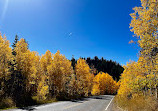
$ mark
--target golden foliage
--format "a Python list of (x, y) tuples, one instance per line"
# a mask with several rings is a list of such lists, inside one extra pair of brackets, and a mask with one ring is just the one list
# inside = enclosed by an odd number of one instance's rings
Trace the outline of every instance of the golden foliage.
[(88, 63), (87, 65), (86, 61), (80, 58), (77, 62), (75, 69), (77, 81), (77, 86), (78, 84), (77, 88), (78, 86), (77, 90), (80, 95), (83, 95), (88, 96), (88, 95), (91, 91), (92, 86), (93, 74), (90, 73), (90, 69)]
[(116, 81), (113, 80), (112, 76), (110, 76), (110, 75), (106, 73), (106, 75), (104, 72), (100, 72), (100, 73), (96, 75), (94, 79), (94, 83), (92, 91), (92, 95), (98, 95), (102, 94), (100, 95), (109, 94), (116, 94), (117, 90), (119, 87)]
[(8, 40), (7, 41), (5, 34), (3, 38), (1, 34), (0, 35), (0, 79), (7, 79), (7, 78), (9, 75), (9, 70), (8, 72), (9, 68), (8, 70), (9, 64), (8, 62), (11, 61), (11, 56), (12, 58), (11, 52), (11, 48), (9, 46), (10, 44)]
[(53, 55), (53, 58), (51, 63), (49, 67), (48, 65), (47, 71), (48, 69), (49, 81), (50, 87), (53, 92), (54, 90), (54, 93), (65, 92), (67, 91), (68, 83), (70, 81), (70, 77), (73, 72), (72, 65), (71, 67), (71, 62), (67, 59), (66, 58), (66, 57), (61, 54), (60, 55), (60, 51), (57, 51), (57, 53)]
[[(158, 1), (156, 0), (141, 0), (141, 5), (140, 7), (136, 7), (133, 9), (135, 12), (131, 14), (132, 19), (130, 24), (131, 30), (138, 38), (138, 43), (141, 49), (139, 58), (137, 62), (132, 62), (127, 64), (127, 66), (124, 66), (124, 71), (121, 77), (120, 83), (120, 87), (118, 91), (118, 98), (119, 96), (118, 103), (123, 107), (127, 108), (127, 110), (135, 111), (136, 110), (141, 110), (145, 111), (146, 110), (151, 111), (156, 109), (156, 105), (154, 105), (156, 102), (157, 96), (158, 76)], [(126, 106), (122, 104), (121, 100), (126, 101)], [(151, 98), (156, 100), (152, 101), (150, 100)], [(153, 105), (149, 103), (153, 101)], [(140, 102), (141, 104), (143, 106), (140, 106)]]
[(5, 81), (6, 81), (10, 78), (9, 65), (10, 60), (11, 62), (12, 57), (11, 52), (11, 48), (9, 46), (10, 44), (8, 40), (7, 40), (5, 35), (2, 37), (1, 33), (0, 35), (0, 87), (1, 85), (0, 90), (0, 96), (6, 92), (4, 92), (5, 88)]
[[(94, 95), (98, 94), (115, 94), (118, 88), (118, 84), (113, 79), (110, 75), (104, 73), (100, 73), (94, 77), (95, 68), (90, 69), (90, 68), (86, 61), (80, 58), (77, 62), (75, 66), (75, 70), (73, 70), (72, 64), (70, 60), (69, 60), (63, 55), (58, 51), (53, 55), (48, 49), (45, 54), (41, 56), (36, 52), (28, 50), (28, 45), (24, 38), (14, 43), (14, 48), (12, 49), (8, 46), (10, 45), (8, 40), (0, 35), (0, 96), (5, 95), (5, 92), (5, 91), (9, 91), (6, 95), (10, 97), (7, 101), (11, 104), (15, 102), (11, 99), (15, 97), (17, 103), (23, 101), (24, 104), (26, 99), (32, 99), (38, 101), (36, 102), (42, 103), (42, 101), (47, 101), (52, 99), (49, 98), (56, 98), (58, 99), (63, 98), (67, 99), (76, 98), (84, 96), (88, 96), (92, 94)], [(5, 82), (7, 84), (5, 87)]]

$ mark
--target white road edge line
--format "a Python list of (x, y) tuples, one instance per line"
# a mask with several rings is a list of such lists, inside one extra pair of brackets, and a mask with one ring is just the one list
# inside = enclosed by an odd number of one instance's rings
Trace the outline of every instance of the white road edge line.
[(114, 98), (115, 97), (113, 97), (108, 105), (105, 110), (107, 110), (111, 103)]

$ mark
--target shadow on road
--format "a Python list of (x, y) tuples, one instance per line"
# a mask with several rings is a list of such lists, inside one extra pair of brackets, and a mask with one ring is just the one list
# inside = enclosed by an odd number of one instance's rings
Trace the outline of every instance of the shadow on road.
[(83, 103), (84, 101), (88, 101), (90, 99), (88, 98), (81, 98), (79, 99), (74, 99), (70, 101), (72, 102)]
[(91, 99), (98, 99), (107, 100), (111, 100), (111, 97), (107, 96), (101, 96), (103, 95), (99, 96), (89, 96), (91, 97), (77, 99), (71, 100), (73, 102), (83, 103), (85, 101), (89, 101)]
[[(92, 96), (85, 98), (76, 99), (70, 100), (71, 102), (80, 103), (84, 103), (86, 101), (90, 101), (92, 99), (96, 99), (107, 100), (111, 100), (111, 97), (109, 96), (102, 95), (98, 96)], [(30, 111), (36, 110), (36, 108), (34, 108), (40, 105), (35, 105), (35, 106), (31, 106), (18, 108), (18, 109)], [(44, 104), (42, 105), (46, 105), (48, 104)]]
[(36, 110), (36, 108), (33, 108), (36, 106), (27, 106), (29, 107), (24, 107), (18, 108), (18, 109), (30, 111)]
[(107, 100), (111, 100), (111, 97), (107, 96), (92, 96), (89, 98), (96, 99), (100, 99)]

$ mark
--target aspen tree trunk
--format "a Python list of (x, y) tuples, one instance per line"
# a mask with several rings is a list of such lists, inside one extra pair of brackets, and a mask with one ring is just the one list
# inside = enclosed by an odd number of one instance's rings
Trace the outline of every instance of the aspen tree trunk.
[(144, 92), (144, 96), (146, 96), (147, 91), (147, 87), (145, 86)]
[(157, 85), (156, 87), (156, 90), (155, 93), (157, 99)]
[(150, 96), (152, 96), (152, 92), (151, 87), (150, 85)]
[[(155, 93), (157, 99), (157, 81), (156, 72), (155, 74), (155, 84), (156, 82), (155, 89), (156, 87)], [(156, 18), (158, 18), (158, 13), (156, 13)], [(156, 5), (158, 2), (158, 0), (156, 0)], [(153, 62), (152, 60), (152, 64), (153, 66)], [(157, 30), (158, 32), (158, 29)], [(158, 38), (157, 37), (157, 39), (158, 39)]]
[[(157, 88), (156, 77), (156, 73), (154, 73), (154, 77), (155, 85), (155, 96), (157, 99)], [(151, 59), (153, 69), (154, 68), (154, 64), (152, 58)]]

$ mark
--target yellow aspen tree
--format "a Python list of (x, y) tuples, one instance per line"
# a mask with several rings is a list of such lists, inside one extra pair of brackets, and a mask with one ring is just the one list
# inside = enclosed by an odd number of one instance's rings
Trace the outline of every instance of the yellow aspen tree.
[(31, 52), (30, 55), (30, 59), (31, 63), (30, 70), (28, 78), (28, 87), (30, 91), (31, 89), (32, 94), (35, 95), (37, 91), (38, 84), (41, 79), (40, 80), (41, 76), (40, 78), (41, 74), (40, 59), (40, 57), (37, 52)]
[(100, 87), (100, 94), (103, 94), (101, 95), (106, 94), (107, 94), (109, 89), (109, 84), (108, 75), (102, 72), (100, 72), (101, 75), (99, 80), (100, 84), (99, 89)]
[(140, 94), (138, 93), (142, 94), (144, 92), (142, 92), (146, 85), (146, 83), (145, 79), (146, 79), (144, 75), (144, 71), (141, 68), (137, 62), (130, 62), (132, 63), (128, 63), (127, 66), (124, 66), (124, 70), (125, 69), (122, 75), (121, 76), (120, 82), (121, 81), (119, 90), (118, 91), (118, 95), (126, 97), (130, 97), (128, 96), (132, 97), (132, 94), (136, 93)]
[(58, 52), (54, 54), (53, 57), (53, 61), (49, 67), (48, 68), (49, 82), (52, 92), (53, 93), (58, 96), (63, 96), (61, 97), (67, 96), (64, 94), (68, 93), (68, 86), (70, 79), (71, 74), (73, 73), (73, 69), (71, 65), (71, 61), (68, 60), (64, 55), (60, 54), (60, 51), (56, 51)]
[(37, 65), (37, 67), (41, 68), (37, 70), (39, 71), (36, 80), (37, 78), (37, 100), (40, 101), (47, 99), (49, 92), (49, 82), (48, 67), (51, 65), (52, 61), (52, 54), (48, 49), (45, 54), (41, 56), (43, 57), (40, 58), (40, 63), (38, 67)]
[(28, 45), (24, 39), (20, 39), (20, 41), (18, 41), (15, 48), (16, 54), (15, 59), (17, 63), (17, 66), (16, 67), (18, 71), (20, 71), (23, 76), (25, 77), (29, 76), (26, 74), (28, 73), (30, 69), (29, 68), (30, 63), (29, 62), (31, 61), (28, 60), (30, 55), (30, 50), (28, 50)]
[(93, 86), (94, 74), (92, 72), (87, 78), (88, 80), (87, 84), (88, 90), (88, 94), (92, 94), (91, 93)]
[(100, 73), (98, 74), (94, 77), (93, 83), (93, 87), (91, 93), (93, 95), (100, 95), (100, 86), (99, 88), (100, 84), (101, 73)]
[(48, 75), (47, 69), (49, 66), (50, 64), (51, 66), (52, 61), (53, 54), (52, 56), (52, 54), (48, 49), (44, 55), (43, 54), (40, 60), (40, 64), (42, 72), (44, 75)]
[(118, 86), (117, 82), (113, 80), (112, 75), (111, 77), (108, 73), (100, 72), (95, 76), (94, 81), (94, 83), (92, 91), (92, 95), (97, 95), (102, 94), (100, 95), (109, 94), (116, 94), (117, 90), (118, 90)]
[(131, 14), (132, 19), (131, 21), (130, 28), (131, 26), (131, 31), (134, 32), (135, 35), (141, 39), (138, 42), (140, 46), (143, 50), (147, 50), (142, 52), (145, 56), (146, 53), (148, 55), (153, 49), (158, 47), (158, 37), (157, 39), (158, 33), (158, 15), (158, 1), (156, 0), (141, 0), (141, 7), (136, 7), (132, 9), (135, 11), (135, 12)]
[[(18, 75), (23, 82), (22, 82), (25, 86), (27, 92), (31, 91), (30, 90), (30, 87), (28, 86), (34, 82), (31, 82), (31, 75), (32, 77), (34, 72), (32, 71), (34, 67), (35, 68), (34, 63), (36, 59), (35, 60), (36, 55), (35, 52), (31, 52), (28, 48), (28, 45), (24, 39), (19, 39), (21, 40), (17, 42), (15, 49), (16, 54), (15, 58), (16, 64), (17, 62), (16, 67), (18, 69), (16, 69), (19, 75)], [(37, 69), (34, 69), (34, 70), (35, 71)]]
[(119, 82), (117, 82), (114, 80), (112, 84), (112, 94), (116, 94), (119, 88)]
[(75, 67), (76, 76), (77, 78), (78, 92), (80, 95), (88, 96), (88, 95), (92, 88), (92, 84), (93, 83), (89, 82), (93, 80), (92, 74), (90, 73), (90, 69), (88, 63), (87, 65), (86, 61), (80, 58), (77, 62), (77, 63)]
[(106, 90), (105, 95), (106, 93), (109, 94), (114, 94), (115, 93), (113, 87), (115, 87), (116, 84), (113, 83), (115, 82), (112, 77), (113, 76), (111, 76), (107, 73), (106, 72), (105, 77), (107, 79), (104, 80), (106, 85)]
[(48, 82), (47, 83), (48, 85), (49, 77), (48, 72), (48, 68), (51, 64), (52, 63), (52, 59), (53, 55), (52, 54), (48, 49), (44, 55), (43, 54), (40, 60), (40, 65), (42, 78), (44, 75), (46, 80), (44, 80)]
[(103, 94), (113, 94), (114, 92), (114, 91), (113, 87), (115, 86), (112, 86), (117, 84), (114, 84), (114, 80), (113, 80), (112, 76), (111, 76), (107, 73), (99, 72), (101, 73), (100, 82), (100, 93)]
[(0, 97), (3, 93), (4, 95), (5, 85), (5, 81), (6, 81), (10, 78), (9, 67), (9, 61), (11, 61), (12, 57), (11, 52), (12, 54), (11, 50), (12, 51), (10, 47), (9, 46), (10, 44), (8, 40), (7, 41), (5, 34), (3, 37), (0, 33)]
[(37, 98), (36, 96), (37, 101), (42, 102), (47, 99), (47, 97), (49, 93), (49, 87), (46, 81), (46, 79), (47, 79), (45, 75), (41, 75), (40, 81), (39, 81), (37, 89)]
[(28, 45), (24, 39), (19, 39), (21, 40), (16, 43), (16, 46), (14, 50), (16, 53), (16, 55), (14, 57), (16, 62), (16, 66), (14, 70), (16, 71), (16, 76), (15, 81), (13, 87), (14, 85), (14, 93), (13, 95), (18, 105), (19, 104), (21, 105), (28, 104), (30, 103), (26, 102), (27, 101), (31, 100), (33, 96), (35, 96), (37, 92), (37, 90), (39, 83), (36, 81), (40, 81), (39, 77), (39, 73), (41, 73), (41, 69), (39, 60), (40, 58), (37, 53), (38, 52), (32, 52), (28, 49)]
[(139, 38), (138, 43), (141, 49), (140, 55), (146, 59), (147, 67), (148, 65), (148, 71), (146, 72), (148, 75), (152, 74), (150, 75), (154, 74), (155, 78), (155, 86), (154, 84), (156, 99), (157, 97), (157, 82), (156, 84), (158, 74), (157, 69), (157, 67), (156, 67), (158, 63), (157, 59), (158, 57), (158, 1), (156, 0), (141, 0), (141, 5), (140, 7), (136, 7), (133, 9), (135, 12), (131, 14), (132, 19), (131, 21), (130, 28), (131, 26), (131, 31)]
[(69, 81), (68, 88), (68, 96), (71, 98), (77, 98), (78, 94), (78, 93), (77, 91), (78, 87), (76, 79), (76, 75), (75, 74), (71, 74), (70, 83)]

